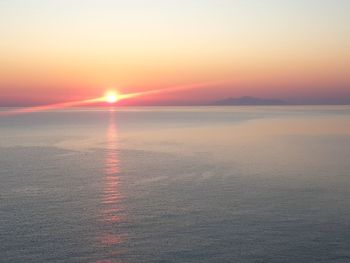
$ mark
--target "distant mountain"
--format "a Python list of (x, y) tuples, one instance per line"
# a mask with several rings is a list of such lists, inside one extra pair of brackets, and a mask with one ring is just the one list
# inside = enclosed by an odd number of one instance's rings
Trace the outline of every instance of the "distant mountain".
[(248, 96), (243, 96), (245, 97), (233, 98), (228, 98), (221, 100), (216, 101), (212, 104), (215, 105), (285, 105), (287, 104), (285, 101), (276, 99), (268, 99), (252, 97)]

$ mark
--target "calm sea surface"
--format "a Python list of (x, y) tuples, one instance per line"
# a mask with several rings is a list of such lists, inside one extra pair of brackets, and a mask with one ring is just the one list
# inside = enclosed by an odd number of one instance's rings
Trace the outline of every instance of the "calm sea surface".
[(350, 262), (350, 106), (336, 106), (274, 107), (173, 107), (96, 109), (69, 109), (0, 117), (0, 262), (192, 262), (267, 262), (337, 262)]

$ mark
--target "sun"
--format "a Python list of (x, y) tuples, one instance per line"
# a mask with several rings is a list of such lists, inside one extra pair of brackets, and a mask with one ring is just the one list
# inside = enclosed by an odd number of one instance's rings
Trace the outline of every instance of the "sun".
[(112, 104), (118, 101), (118, 93), (115, 91), (107, 91), (104, 96), (105, 101)]

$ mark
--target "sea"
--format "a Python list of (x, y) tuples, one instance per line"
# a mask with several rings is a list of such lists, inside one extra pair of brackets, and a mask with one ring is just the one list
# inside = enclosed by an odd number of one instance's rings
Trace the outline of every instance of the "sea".
[[(266, 263), (282, 262), (301, 263), (350, 263), (350, 106), (269, 106), (191, 107), (118, 107), (102, 108), (67, 108), (0, 116), (0, 262), (18, 263), (57, 262), (136, 263), (140, 262), (179, 263), (211, 262)], [(0, 112), (16, 110), (12, 108), (1, 108)]]

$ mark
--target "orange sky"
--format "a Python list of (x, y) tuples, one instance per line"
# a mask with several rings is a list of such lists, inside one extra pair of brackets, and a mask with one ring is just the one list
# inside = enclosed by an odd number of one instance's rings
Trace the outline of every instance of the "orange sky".
[(261, 1), (248, 0), (244, 1), (184, 0), (175, 1), (145, 0), (116, 1), (106, 0), (98, 1), (66, 0), (60, 1), (0, 1), (0, 105), (39, 104), (100, 97), (107, 89), (113, 87), (122, 93), (137, 92), (202, 83), (208, 83), (198, 88), (153, 94), (138, 100), (151, 101), (169, 101), (202, 102), (229, 97), (252, 96), (289, 99), (325, 99), (350, 98), (350, 18), (348, 14), (350, 2), (341, 0), (337, 1), (324, 0), (318, 1), (277, 1), (273, 0)]

